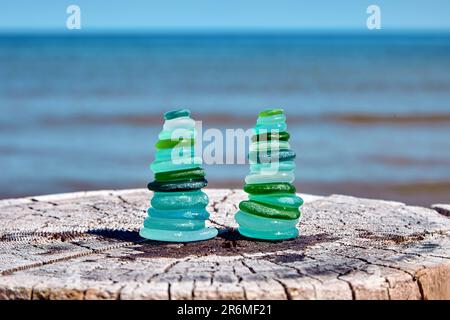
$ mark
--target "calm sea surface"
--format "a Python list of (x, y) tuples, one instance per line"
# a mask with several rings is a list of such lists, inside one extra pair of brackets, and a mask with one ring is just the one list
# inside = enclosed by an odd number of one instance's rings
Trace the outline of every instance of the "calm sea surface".
[[(401, 200), (412, 203), (450, 202), (450, 35), (314, 35), (233, 36), (154, 35), (116, 36), (0, 36), (0, 198), (102, 188), (144, 187), (153, 177), (148, 165), (153, 160), (154, 144), (163, 122), (162, 113), (177, 107), (189, 107), (195, 120), (203, 120), (203, 128), (248, 128), (253, 125), (260, 110), (269, 107), (285, 108), (293, 148), (297, 153), (296, 183), (301, 192), (340, 193)], [(240, 187), (249, 168), (243, 164), (206, 166), (209, 184), (218, 187)]]

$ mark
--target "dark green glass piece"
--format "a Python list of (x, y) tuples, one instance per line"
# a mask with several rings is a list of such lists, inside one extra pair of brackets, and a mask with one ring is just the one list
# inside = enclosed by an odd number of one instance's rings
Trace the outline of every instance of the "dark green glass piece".
[(263, 217), (269, 218), (273, 218), (289, 220), (297, 219), (300, 215), (300, 211), (296, 208), (285, 208), (275, 207), (260, 203), (252, 201), (242, 201), (239, 205), (239, 209), (245, 212)]
[(251, 194), (261, 194), (282, 193), (293, 193), (297, 192), (295, 186), (289, 183), (266, 183), (262, 184), (246, 184), (244, 187), (244, 191)]
[(203, 178), (201, 179), (192, 179), (184, 181), (168, 182), (160, 182), (156, 181), (150, 182), (147, 186), (149, 190), (157, 192), (175, 192), (184, 191), (197, 190), (203, 188), (207, 186), (207, 180)]
[(273, 133), (268, 132), (266, 133), (255, 135), (252, 136), (252, 142), (263, 141), (279, 140), (282, 141), (288, 141), (290, 137), (290, 135), (288, 132), (284, 131), (283, 132)]
[(295, 159), (296, 155), (296, 153), (289, 149), (285, 149), (287, 150), (271, 151), (264, 152), (260, 151), (253, 151), (249, 152), (248, 158), (254, 161), (257, 161), (257, 163), (267, 163), (278, 162), (287, 161)]
[(200, 179), (204, 178), (205, 174), (205, 171), (201, 168), (193, 168), (195, 169), (190, 169), (173, 171), (156, 173), (155, 176), (155, 180), (158, 182), (174, 181), (183, 180), (191, 180)]

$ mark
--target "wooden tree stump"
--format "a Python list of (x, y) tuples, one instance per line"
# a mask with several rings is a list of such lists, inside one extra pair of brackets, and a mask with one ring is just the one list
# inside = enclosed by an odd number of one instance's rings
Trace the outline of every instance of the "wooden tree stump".
[(218, 238), (198, 243), (172, 244), (144, 240), (137, 235), (145, 216), (151, 193), (145, 190), (101, 191), (53, 195), (0, 201), (0, 299), (284, 299), (450, 299), (450, 219), (434, 210), (420, 207), (408, 206), (401, 203), (341, 196), (317, 197), (304, 195), (303, 218), (300, 224), (300, 237), (294, 240), (278, 242), (255, 241), (241, 237), (235, 229), (236, 225), (233, 218), (238, 202), (247, 196), (242, 190), (206, 189), (210, 199), (211, 224), (220, 229)]

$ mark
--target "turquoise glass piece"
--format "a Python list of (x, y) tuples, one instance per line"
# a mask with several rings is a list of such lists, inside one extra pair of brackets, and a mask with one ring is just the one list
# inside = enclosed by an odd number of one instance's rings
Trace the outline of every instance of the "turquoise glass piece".
[(186, 117), (190, 116), (190, 110), (188, 109), (177, 109), (179, 110), (174, 110), (167, 112), (164, 114), (164, 118), (165, 120), (169, 120), (181, 117)]
[(281, 124), (285, 123), (286, 119), (285, 115), (283, 114), (278, 114), (280, 115), (275, 115), (264, 117), (259, 117), (256, 124), (259, 125), (264, 125), (277, 124)]
[(155, 173), (171, 171), (176, 171), (188, 169), (199, 168), (202, 162), (200, 157), (196, 157), (192, 158), (183, 158), (177, 159), (177, 163), (172, 163), (174, 162), (169, 160), (163, 161), (154, 161), (150, 166), (151, 170)]
[(207, 220), (209, 217), (209, 213), (204, 208), (196, 209), (198, 208), (180, 209), (161, 209), (149, 208), (147, 211), (148, 215), (152, 217), (158, 217), (170, 219), (188, 219)]
[(271, 140), (269, 141), (264, 141), (254, 142), (250, 144), (249, 152), (250, 151), (255, 151), (262, 152), (278, 150), (286, 150), (290, 149), (290, 145), (287, 141)]
[(194, 127), (191, 129), (187, 129), (167, 130), (163, 130), (159, 133), (158, 138), (161, 140), (167, 139), (171, 139), (188, 138), (195, 139), (197, 132)]
[(296, 156), (295, 152), (291, 150), (280, 150), (278, 151), (267, 151), (263, 152), (255, 151), (250, 151), (248, 155), (249, 162), (250, 164), (259, 163), (270, 163), (278, 161), (279, 162), (288, 161), (292, 161)]
[[(172, 131), (172, 135), (178, 135), (175, 133), (179, 132), (183, 132), (186, 130), (193, 130), (195, 127), (195, 121), (192, 119), (188, 117), (180, 117), (178, 118), (173, 119), (169, 120), (166, 120), (163, 126), (163, 130), (166, 131)], [(179, 130), (182, 129), (184, 130)]]
[(252, 184), (271, 183), (275, 183), (279, 182), (284, 183), (291, 183), (294, 181), (295, 177), (294, 178), (294, 174), (291, 169), (290, 171), (268, 172), (262, 173), (258, 173), (254, 174), (252, 173), (246, 176), (245, 180), (246, 184)]
[[(195, 155), (195, 122), (190, 117), (190, 110), (183, 109), (169, 112), (165, 114), (165, 122), (162, 130), (159, 135), (159, 140), (156, 144), (156, 151), (155, 158), (150, 167), (154, 173), (156, 180), (148, 184), (148, 188), (154, 191), (150, 202), (151, 206), (147, 211), (148, 215), (139, 233), (144, 238), (153, 240), (171, 242), (187, 242), (205, 240), (215, 237), (218, 232), (215, 228), (206, 226), (205, 222), (210, 216), (206, 209), (209, 200), (206, 194), (200, 190), (208, 184), (201, 167), (202, 159)], [(176, 143), (180, 138), (187, 143)]]
[(158, 229), (142, 228), (139, 233), (141, 237), (148, 239), (159, 241), (172, 242), (191, 242), (205, 240), (210, 239), (215, 237), (218, 233), (217, 229), (210, 227), (206, 227), (198, 230), (190, 231), (182, 231), (172, 230)]
[(274, 123), (272, 124), (264, 124), (256, 125), (253, 129), (253, 133), (256, 134), (265, 133), (269, 131), (277, 131), (281, 132), (282, 131), (286, 131), (287, 127), (288, 126), (284, 123)]
[(261, 112), (253, 129), (254, 134), (249, 149), (250, 174), (246, 175), (244, 191), (249, 194), (248, 200), (242, 201), (239, 205), (240, 209), (235, 216), (236, 221), (239, 225), (238, 229), (241, 234), (247, 237), (268, 240), (279, 240), (295, 238), (299, 233), (296, 227), (301, 215), (299, 208), (303, 204), (303, 200), (295, 194), (295, 188), (292, 184), (295, 179), (294, 171), (296, 155), (288, 141), (291, 135), (287, 132), (286, 117), (282, 109), (268, 109)]
[(165, 210), (176, 210), (193, 208), (197, 209), (200, 208), (202, 209), (206, 207), (208, 203), (208, 198), (206, 194), (199, 190), (194, 191), (178, 192), (154, 192), (153, 198), (151, 200), (151, 206), (156, 209)]
[(264, 195), (250, 194), (248, 199), (250, 200), (264, 204), (275, 206), (287, 207), (298, 208), (303, 204), (303, 200), (299, 197), (294, 194), (271, 194), (273, 195), (268, 194)]
[(163, 149), (156, 151), (155, 156), (155, 162), (162, 161), (168, 161), (172, 162), (172, 158), (178, 159), (182, 159), (183, 161), (184, 162), (189, 163), (191, 159), (195, 156), (195, 152), (194, 148), (190, 147), (181, 147), (183, 148)]
[(144, 227), (148, 229), (160, 229), (180, 231), (191, 231), (203, 229), (205, 226), (205, 220), (185, 219), (169, 219), (160, 217), (148, 216), (144, 221)]
[(283, 161), (285, 162), (264, 163), (256, 163), (251, 165), (250, 167), (251, 173), (271, 172), (275, 172), (290, 171), (294, 170), (296, 166), (294, 161)]
[(240, 211), (238, 211), (234, 217), (239, 225), (238, 231), (243, 235), (250, 238), (270, 240), (283, 240), (297, 237), (299, 233), (296, 227), (296, 225), (300, 219), (288, 220), (277, 219), (261, 217)]
[(285, 231), (259, 231), (254, 229), (250, 229), (243, 227), (239, 227), (238, 230), (243, 236), (245, 236), (249, 238), (253, 238), (267, 240), (285, 240), (289, 239), (296, 238), (299, 234), (298, 230), (295, 228)]

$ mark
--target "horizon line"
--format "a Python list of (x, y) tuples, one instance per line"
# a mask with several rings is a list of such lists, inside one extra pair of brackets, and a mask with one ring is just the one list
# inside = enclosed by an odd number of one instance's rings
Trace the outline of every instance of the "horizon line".
[(399, 34), (400, 35), (412, 34), (433, 35), (450, 35), (450, 29), (439, 29), (429, 28), (425, 29), (397, 28), (372, 30), (359, 28), (344, 28), (334, 29), (324, 28), (292, 29), (254, 29), (250, 28), (234, 29), (222, 28), (212, 29), (208, 30), (191, 28), (187, 29), (164, 28), (146, 29), (104, 29), (100, 28), (96, 29), (88, 29), (73, 30), (65, 29), (0, 29), (0, 36), (17, 35), (53, 35), (57, 36), (64, 35), (76, 36), (89, 35), (174, 35), (266, 35), (352, 35), (374, 35), (378, 34), (391, 35)]

